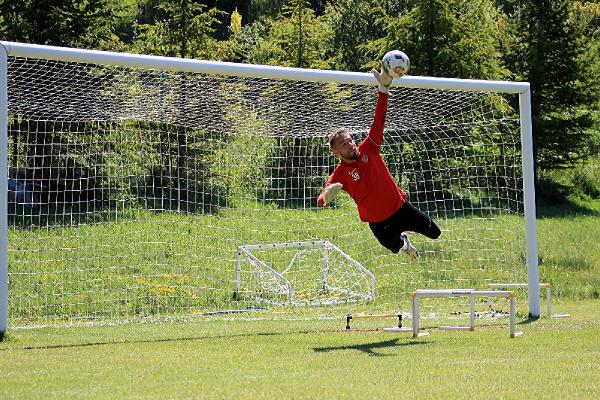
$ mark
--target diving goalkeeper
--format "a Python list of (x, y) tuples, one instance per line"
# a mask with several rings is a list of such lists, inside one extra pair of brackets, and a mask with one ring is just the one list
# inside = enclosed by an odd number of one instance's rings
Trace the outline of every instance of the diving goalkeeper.
[(394, 253), (404, 250), (414, 261), (418, 255), (416, 248), (410, 243), (407, 232), (411, 231), (422, 234), (432, 239), (438, 238), (441, 233), (439, 226), (427, 215), (412, 205), (407, 199), (407, 195), (394, 181), (380, 154), (388, 103), (389, 89), (393, 78), (382, 69), (381, 73), (373, 69), (372, 72), (379, 83), (379, 92), (373, 120), (368, 136), (357, 147), (347, 129), (340, 128), (329, 134), (329, 142), (332, 153), (338, 157), (340, 161), (329, 178), (323, 191), (317, 199), (318, 206), (322, 207), (333, 201), (340, 189), (346, 191), (356, 203), (361, 220), (369, 223), (370, 229), (381, 244)]

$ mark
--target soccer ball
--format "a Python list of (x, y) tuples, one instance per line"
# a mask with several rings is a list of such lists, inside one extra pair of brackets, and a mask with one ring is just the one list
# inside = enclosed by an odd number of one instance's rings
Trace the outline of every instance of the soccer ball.
[(382, 66), (385, 71), (391, 76), (395, 78), (401, 77), (408, 72), (410, 65), (410, 61), (408, 56), (404, 52), (397, 50), (392, 50), (385, 54), (382, 60)]

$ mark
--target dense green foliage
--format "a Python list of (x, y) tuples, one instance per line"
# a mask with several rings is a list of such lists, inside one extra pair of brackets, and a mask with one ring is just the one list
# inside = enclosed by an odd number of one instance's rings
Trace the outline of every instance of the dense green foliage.
[(507, 74), (501, 66), (501, 55), (498, 48), (498, 26), (499, 14), (491, 2), (484, 0), (443, 1), (431, 0), (409, 2), (396, 14), (385, 14), (379, 19), (386, 23), (385, 36), (366, 44), (372, 51), (373, 60), (393, 47), (403, 49), (411, 56), (412, 74), (432, 76), (483, 79), (498, 79)]
[[(151, 54), (267, 64), (357, 71), (374, 66), (385, 51), (394, 48), (404, 49), (412, 59), (412, 74), (463, 78), (527, 80), (532, 84), (533, 114), (537, 171), (541, 174), (557, 168), (571, 168), (595, 162), (599, 153), (600, 121), (600, 4), (596, 1), (552, 0), (541, 1), (465, 0), (384, 0), (255, 0), (251, 1), (131, 0), (90, 0), (83, 2), (71, 0), (0, 0), (0, 36), (2, 40), (127, 51)], [(597, 182), (588, 194), (598, 192)]]
[(517, 36), (515, 44), (509, 51), (509, 64), (517, 79), (530, 81), (533, 95), (533, 104), (532, 108), (536, 159), (540, 168), (546, 170), (552, 167), (563, 167), (572, 165), (576, 161), (589, 155), (587, 149), (590, 139), (592, 122), (590, 110), (584, 105), (596, 100), (590, 97), (591, 93), (586, 87), (588, 83), (584, 72), (589, 66), (578, 62), (584, 50), (580, 30), (569, 17), (570, 6), (568, 1), (541, 1), (519, 6), (516, 10), (513, 22), (518, 32), (523, 32), (523, 36)]

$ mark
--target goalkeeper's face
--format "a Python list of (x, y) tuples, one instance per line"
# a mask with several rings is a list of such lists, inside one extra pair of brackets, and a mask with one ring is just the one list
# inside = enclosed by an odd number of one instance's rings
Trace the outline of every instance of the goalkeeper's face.
[(358, 154), (357, 147), (349, 133), (345, 132), (339, 135), (336, 139), (332, 148), (332, 152), (343, 160), (346, 161), (354, 161), (358, 158)]

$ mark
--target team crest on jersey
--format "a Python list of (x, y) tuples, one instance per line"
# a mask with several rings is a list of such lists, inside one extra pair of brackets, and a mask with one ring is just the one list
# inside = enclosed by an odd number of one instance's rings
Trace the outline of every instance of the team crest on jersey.
[(367, 163), (368, 161), (368, 156), (365, 154), (364, 153), (361, 157), (361, 161), (364, 163)]
[(361, 178), (360, 177), (359, 173), (355, 170), (354, 169), (351, 173), (350, 171), (350, 176), (356, 181), (357, 181)]

